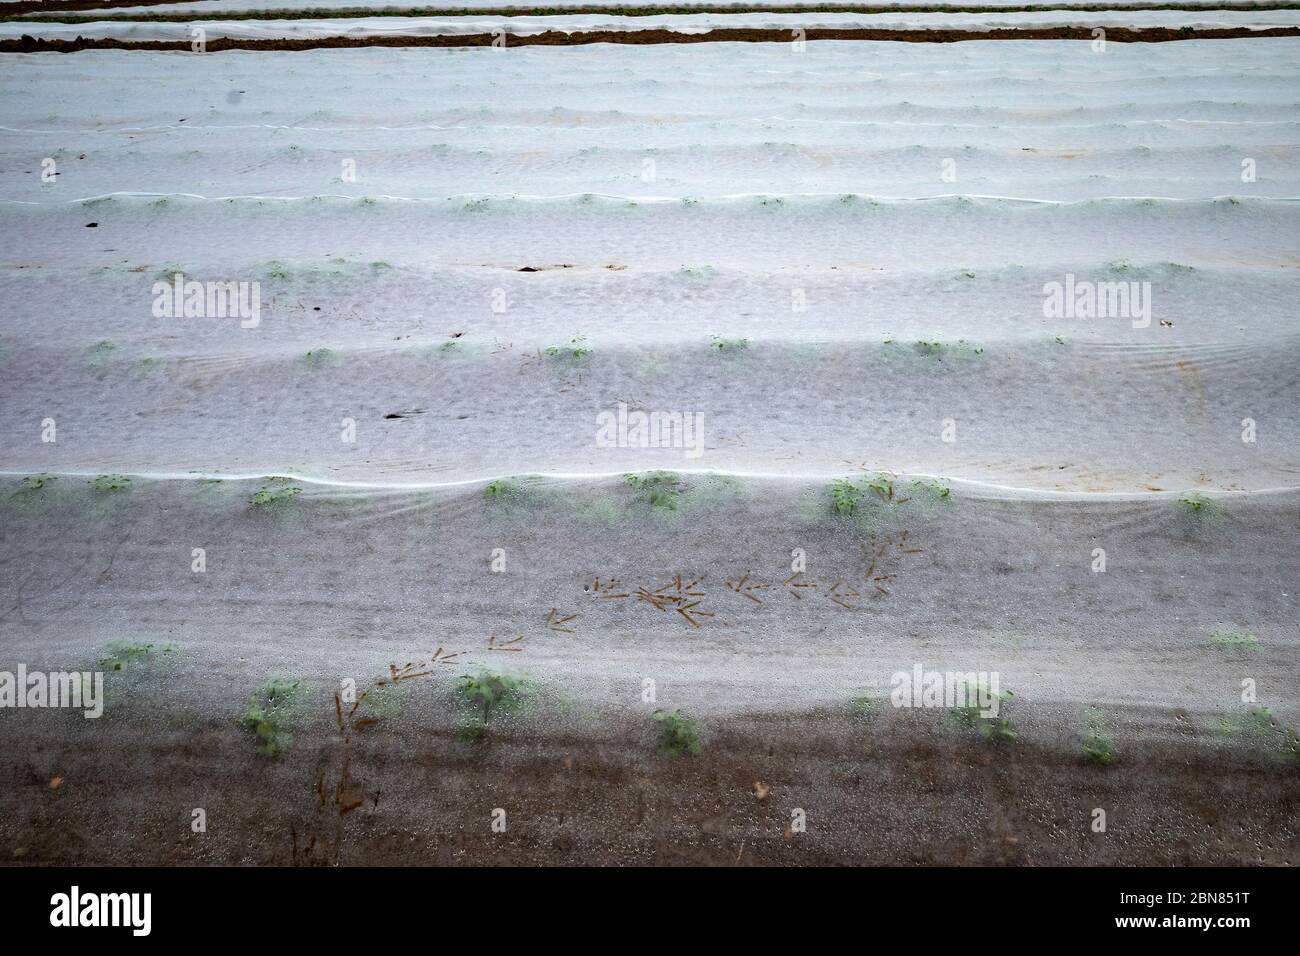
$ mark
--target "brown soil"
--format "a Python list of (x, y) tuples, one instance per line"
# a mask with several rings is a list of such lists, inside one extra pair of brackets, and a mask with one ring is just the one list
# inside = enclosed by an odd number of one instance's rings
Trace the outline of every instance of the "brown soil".
[[(791, 33), (784, 29), (717, 29), (698, 35), (660, 29), (628, 31), (587, 31), (575, 33), (552, 31), (526, 36), (510, 36), (508, 46), (557, 45), (584, 45), (601, 43), (646, 44), (724, 42), (789, 42)], [(982, 40), (1092, 40), (1092, 29), (1085, 27), (1060, 27), (1032, 29), (959, 30), (807, 29), (806, 40), (853, 40), (942, 43)], [(215, 39), (207, 42), (207, 52), (231, 50), (267, 50), (298, 51), (316, 49), (371, 47), (473, 47), (492, 46), (493, 34), (469, 35), (299, 38), (295, 39)], [(94, 49), (152, 50), (190, 50), (190, 41), (125, 41), (114, 38), (51, 40), (24, 35), (20, 39), (0, 41), (0, 52), (77, 52)], [(1241, 28), (1202, 30), (1158, 28), (1107, 28), (1106, 39), (1112, 42), (1165, 42), (1181, 40), (1300, 36), (1300, 27), (1282, 27), (1257, 30)]]
[[(993, 745), (929, 712), (889, 712), (867, 720), (828, 712), (739, 716), (709, 723), (701, 754), (673, 759), (656, 755), (650, 721), (628, 716), (573, 722), (557, 715), (491, 723), (479, 743), (461, 744), (438, 707), (417, 712), (408, 699), (408, 712), (381, 718), (343, 740), (335, 731), (333, 709), (300, 733), (280, 760), (254, 755), (252, 737), (228, 719), (185, 718), (131, 705), (104, 717), (118, 725), (94, 747), (76, 743), (75, 714), (59, 729), (44, 711), (4, 748), (0, 769), (11, 783), (0, 796), (0, 861), (24, 864), (694, 864), (1295, 865), (1300, 859), (1296, 828), (1300, 801), (1294, 769), (1192, 732), (1132, 744), (1110, 768), (1085, 764), (1077, 749), (1048, 749), (1025, 740)], [(207, 833), (195, 834), (190, 825), (195, 806), (206, 811)], [(1106, 833), (1091, 830), (1095, 807), (1107, 811)], [(495, 807), (506, 810), (506, 833), (490, 828)], [(806, 832), (791, 830), (795, 808), (806, 812)], [(1128, 714), (1130, 721), (1169, 720), (1169, 714)]]

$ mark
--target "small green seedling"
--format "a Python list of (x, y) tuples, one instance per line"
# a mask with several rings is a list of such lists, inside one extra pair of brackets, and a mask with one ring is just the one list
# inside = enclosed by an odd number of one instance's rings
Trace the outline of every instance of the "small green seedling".
[(1242, 712), (1227, 714), (1220, 718), (1217, 729), (1220, 734), (1226, 737), (1243, 737), (1259, 739), (1267, 739), (1273, 733), (1274, 721), (1273, 716), (1267, 707), (1257, 706)]
[(714, 334), (710, 343), (711, 347), (719, 351), (741, 351), (749, 348), (750, 340), (746, 338), (732, 339), (726, 339)]
[(979, 727), (981, 734), (989, 741), (995, 743), (1009, 743), (1018, 739), (1019, 733), (1013, 730), (1009, 718), (987, 718), (981, 720)]
[(30, 475), (23, 478), (22, 483), (23, 490), (33, 491), (44, 488), (46, 484), (58, 480), (57, 476), (46, 473), (35, 475)]
[(307, 351), (302, 357), (302, 362), (311, 369), (324, 369), (339, 366), (344, 362), (343, 355), (337, 351), (328, 347), (320, 347)]
[[(1011, 742), (1017, 739), (1019, 735), (1013, 728), (1009, 718), (1000, 716), (1001, 712), (1016, 697), (1012, 691), (1004, 691), (994, 694), (986, 683), (980, 683), (973, 688), (975, 702), (967, 706), (955, 707), (950, 711), (952, 719), (961, 726), (976, 728), (983, 737), (993, 743)], [(984, 715), (980, 701), (998, 702), (997, 713), (993, 715)]]
[(856, 481), (847, 478), (835, 480), (828, 486), (833, 514), (849, 518), (862, 510), (862, 500), (869, 494), (873, 494), (883, 502), (902, 505), (911, 499), (904, 497), (895, 497), (894, 478), (886, 473), (880, 472), (862, 476)]
[(865, 476), (862, 480), (866, 490), (873, 493), (883, 500), (893, 500), (894, 495), (893, 480), (890, 476), (883, 473), (876, 473)]
[(90, 483), (94, 491), (103, 493), (127, 490), (131, 489), (131, 479), (125, 476), (116, 474), (97, 475)]
[(1237, 631), (1221, 628), (1211, 632), (1209, 636), (1209, 643), (1216, 647), (1227, 650), (1255, 650), (1259, 645), (1259, 640), (1256, 635), (1242, 631)]
[(591, 352), (584, 335), (578, 334), (563, 345), (554, 345), (546, 348), (545, 353), (548, 357), (572, 361), (580, 361), (590, 356)]
[(90, 366), (97, 368), (104, 366), (119, 349), (118, 344), (110, 340), (101, 340), (90, 347), (88, 359)]
[(944, 480), (933, 479), (933, 480), (919, 479), (912, 482), (914, 490), (924, 493), (935, 499), (950, 499), (951, 491), (949, 484)]
[(259, 755), (275, 758), (281, 755), (290, 745), (292, 738), (286, 728), (291, 716), (293, 701), (299, 690), (300, 680), (286, 680), (279, 678), (272, 678), (251, 694), (247, 704), (239, 718), (240, 725), (253, 732), (257, 740), (256, 750)]
[(657, 710), (650, 716), (660, 725), (659, 752), (662, 756), (673, 758), (697, 754), (703, 749), (699, 722), (678, 710), (671, 711)]
[(465, 711), (457, 730), (458, 737), (464, 742), (473, 742), (482, 739), (492, 714), (509, 714), (515, 712), (522, 706), (530, 692), (532, 686), (526, 679), (486, 670), (481, 670), (475, 674), (460, 675), (456, 690), (457, 696)]
[(678, 475), (670, 471), (659, 470), (636, 474), (628, 474), (624, 476), (625, 482), (640, 493), (642, 500), (655, 508), (667, 511), (674, 511), (678, 508), (683, 487)]
[(302, 488), (288, 483), (291, 479), (280, 477), (273, 477), (265, 480), (263, 486), (250, 497), (250, 505), (261, 508), (267, 508), (285, 504), (301, 493)]
[(511, 479), (501, 478), (489, 482), (484, 489), (484, 496), (490, 500), (502, 500), (517, 497), (521, 494), (522, 489), (518, 482)]
[(487, 483), (483, 490), (485, 509), (492, 520), (504, 520), (516, 522), (527, 520), (530, 509), (540, 501), (536, 488), (540, 478), (536, 474), (497, 478)]
[(832, 501), (832, 509), (835, 514), (846, 517), (854, 514), (863, 495), (862, 491), (849, 479), (838, 479), (828, 486)]
[(1262, 743), (1270, 754), (1292, 764), (1300, 764), (1300, 736), (1294, 728), (1284, 726), (1275, 718), (1267, 707), (1257, 706), (1251, 708), (1243, 714), (1226, 714), (1219, 720), (1218, 732), (1224, 736), (1248, 738)]
[(1099, 708), (1089, 707), (1084, 710), (1084, 725), (1085, 733), (1082, 749), (1085, 759), (1102, 766), (1108, 766), (1114, 762), (1116, 758), (1113, 742), (1106, 728), (1104, 713)]
[[(153, 654), (156, 645), (124, 638), (111, 640), (105, 645), (103, 655), (96, 664), (105, 670), (117, 672), (124, 670), (128, 664), (143, 662)], [(167, 643), (159, 650), (163, 653), (173, 653), (176, 649), (176, 645)]]
[(1223, 514), (1223, 508), (1219, 503), (1198, 493), (1188, 493), (1181, 496), (1178, 500), (1178, 507), (1183, 514), (1201, 520), (1207, 521), (1220, 518)]
[(1276, 743), (1284, 759), (1293, 764), (1300, 764), (1300, 734), (1292, 727), (1283, 727), (1279, 724), (1275, 724)]
[(873, 717), (877, 710), (877, 700), (863, 688), (853, 692), (849, 700), (850, 707), (855, 715), (862, 717)]

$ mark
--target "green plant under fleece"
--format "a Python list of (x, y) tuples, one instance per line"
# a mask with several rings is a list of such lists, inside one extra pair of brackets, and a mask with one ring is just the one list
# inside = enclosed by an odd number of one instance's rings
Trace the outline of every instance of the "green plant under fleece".
[(103, 493), (128, 490), (131, 488), (131, 479), (122, 475), (110, 474), (96, 476), (91, 482), (92, 488), (97, 492)]
[(1082, 748), (1085, 759), (1102, 766), (1108, 766), (1114, 762), (1116, 758), (1113, 742), (1106, 728), (1104, 714), (1100, 709), (1091, 707), (1084, 710), (1085, 734)]
[(574, 336), (566, 343), (562, 345), (553, 345), (546, 348), (544, 353), (549, 357), (555, 359), (562, 359), (576, 362), (584, 360), (590, 356), (591, 350), (587, 343), (584, 335), (579, 334)]
[(660, 726), (659, 751), (661, 755), (672, 758), (698, 754), (702, 749), (701, 732), (699, 722), (678, 710), (671, 711), (657, 710), (651, 716)]
[(855, 714), (861, 717), (872, 717), (876, 712), (878, 703), (867, 689), (858, 689), (853, 692), (849, 699), (850, 707)]
[(982, 682), (976, 686), (976, 699), (982, 701), (997, 701), (999, 714), (986, 716), (983, 712), (984, 708), (979, 705), (956, 707), (951, 710), (952, 718), (960, 725), (975, 728), (987, 740), (993, 743), (1009, 743), (1018, 739), (1019, 733), (1013, 729), (1010, 718), (1001, 716), (1001, 710), (1013, 701), (1015, 696), (1012, 691), (1000, 691), (994, 695), (988, 685)]
[(516, 712), (521, 708), (531, 691), (531, 684), (527, 679), (486, 670), (482, 670), (474, 674), (461, 674), (457, 686), (457, 695), (464, 711), (456, 734), (464, 742), (478, 741), (484, 734), (492, 714), (507, 714)]
[(239, 718), (239, 723), (255, 734), (257, 753), (269, 757), (279, 757), (289, 746), (292, 739), (286, 728), (290, 717), (293, 701), (299, 690), (301, 681), (272, 678), (251, 694), (247, 704)]
[[(884, 505), (903, 505), (911, 498), (895, 494), (895, 479), (887, 473), (877, 472), (862, 475), (855, 480), (850, 478), (837, 479), (828, 486), (833, 514), (844, 517), (851, 517), (864, 509), (864, 499), (873, 494)], [(950, 492), (941, 482), (915, 482), (934, 497), (946, 498)]]
[(668, 511), (675, 511), (678, 507), (683, 486), (678, 475), (672, 472), (660, 470), (636, 474), (624, 475), (625, 482), (640, 493), (642, 500), (653, 507)]
[(484, 489), (484, 497), (490, 500), (498, 500), (517, 497), (522, 493), (522, 487), (518, 482), (508, 478), (499, 478), (488, 483)]
[[(97, 662), (101, 668), (114, 671), (122, 671), (129, 665), (145, 661), (155, 652), (155, 644), (124, 638), (110, 640), (105, 646), (103, 654)], [(176, 645), (167, 642), (160, 650), (165, 653), (173, 653), (176, 649)]]
[(1216, 522), (1222, 519), (1224, 515), (1224, 510), (1221, 504), (1215, 500), (1198, 493), (1192, 492), (1180, 496), (1177, 503), (1180, 511), (1189, 517), (1207, 522)]
[(1211, 632), (1209, 638), (1210, 644), (1216, 647), (1229, 650), (1243, 649), (1252, 650), (1259, 646), (1259, 638), (1252, 633), (1224, 628), (1220, 628)]
[(270, 477), (265, 480), (263, 485), (249, 499), (251, 506), (262, 508), (280, 505), (288, 502), (301, 493), (301, 488), (290, 483), (290, 479), (282, 477)]

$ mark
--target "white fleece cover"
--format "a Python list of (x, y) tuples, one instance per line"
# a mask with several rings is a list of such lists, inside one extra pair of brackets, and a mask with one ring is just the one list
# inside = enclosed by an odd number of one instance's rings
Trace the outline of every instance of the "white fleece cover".
[[(447, 648), (524, 670), (595, 703), (632, 707), (643, 676), (659, 679), (661, 705), (700, 712), (806, 709), (913, 666), (994, 670), (1045, 734), (1074, 733), (1080, 702), (1224, 713), (1238, 707), (1243, 673), (1258, 681), (1259, 701), (1292, 723), (1297, 716), (1300, 474), (1296, 73), (1300, 43), (1289, 39), (1111, 45), (1099, 56), (1086, 43), (814, 44), (797, 56), (785, 44), (449, 50), (4, 55), (0, 70), (0, 409), (0, 626), (6, 663), (90, 661), (110, 637), (178, 643), (195, 667), (194, 704), (224, 715), (269, 671), (308, 675), (322, 686)], [(156, 290), (179, 272), (190, 280), (259, 282), (258, 320), (155, 316)], [(601, 446), (599, 415), (620, 409), (702, 414), (702, 450)], [(1138, 283), (1152, 321), (1044, 315), (1045, 284), (1072, 282)], [(704, 593), (698, 620), (593, 586), (672, 587), (677, 578)], [(831, 480), (893, 471), (892, 497), (865, 490), (853, 516), (832, 512)], [(620, 475), (655, 468), (677, 471), (666, 508)], [(806, 551), (808, 592), (786, 588), (794, 548)], [(1257, 635), (1254, 650), (1213, 643), (1223, 629)], [(251, 504), (260, 488), (300, 490), (280, 505)], [(527, 650), (498, 655), (489, 640), (518, 634)], [(1147, 734), (1174, 733), (1168, 711), (1151, 712)], [(207, 573), (191, 572), (194, 547), (207, 549)], [(507, 572), (490, 572), (492, 549), (505, 549)]]
[[(418, 7), (466, 10), (483, 9), (516, 9), (521, 13), (542, 8), (580, 8), (588, 6), (618, 6), (631, 8), (673, 6), (695, 6), (725, 12), (732, 7), (801, 6), (818, 7), (851, 6), (855, 4), (841, 0), (818, 2), (814, 0), (755, 0), (743, 4), (700, 2), (696, 0), (667, 3), (657, 0), (619, 0), (615, 3), (603, 3), (599, 0), (565, 0), (529, 5), (513, 0), (430, 0), (424, 3), (395, 0), (240, 0), (195, 0), (191, 2), (105, 8), (95, 11), (110, 14), (149, 15), (155, 13), (197, 12), (203, 14), (243, 11), (289, 11), (341, 9), (410, 9)], [(1054, 9), (1096, 4), (1097, 0), (889, 0), (882, 2), (870, 1), (859, 6), (898, 7), (901, 11), (914, 7), (1016, 7)], [(1231, 9), (1239, 4), (1209, 0), (1189, 0), (1183, 5), (1211, 10)], [(1134, 6), (1159, 5), (1135, 0)], [(0, 0), (0, 10), (7, 3), (19, 0)], [(36, 12), (29, 15), (39, 20), (42, 13)], [(86, 11), (60, 11), (70, 15)]]
[(46, 39), (105, 38), (140, 41), (191, 41), (193, 29), (201, 28), (209, 40), (221, 38), (255, 39), (483, 34), (504, 28), (511, 35), (526, 36), (547, 32), (634, 31), (661, 29), (690, 34), (705, 33), (715, 29), (769, 29), (792, 30), (833, 29), (915, 30), (920, 29), (975, 30), (1083, 27), (1089, 28), (1150, 27), (1210, 29), (1238, 28), (1259, 29), (1300, 24), (1300, 10), (1271, 11), (1217, 11), (1204, 13), (1184, 11), (1086, 12), (1050, 11), (999, 14), (922, 13), (882, 14), (807, 13), (801, 14), (772, 14), (764, 13), (621, 16), (594, 14), (534, 16), (371, 17), (348, 19), (222, 20), (197, 19), (189, 22), (101, 21), (84, 23), (0, 22), (0, 39), (30, 35)]

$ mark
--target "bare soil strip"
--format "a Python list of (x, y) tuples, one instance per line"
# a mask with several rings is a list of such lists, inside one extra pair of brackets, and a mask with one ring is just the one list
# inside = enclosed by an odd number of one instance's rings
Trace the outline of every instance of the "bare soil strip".
[[(669, 29), (633, 31), (548, 32), (509, 38), (508, 46), (561, 46), (612, 43), (641, 45), (722, 42), (789, 42), (789, 29), (717, 29), (701, 34), (683, 34)], [(1033, 29), (945, 30), (807, 29), (805, 40), (843, 40), (942, 43), (982, 40), (1092, 40), (1092, 27), (1058, 27)], [(207, 42), (207, 51), (246, 50), (302, 51), (316, 49), (371, 47), (491, 47), (496, 37), (486, 34), (432, 36), (334, 37), (291, 39), (216, 39)], [(62, 52), (71, 53), (97, 49), (160, 51), (190, 51), (189, 41), (125, 41), (113, 38), (50, 40), (24, 35), (20, 39), (0, 41), (0, 53)], [(1111, 28), (1106, 31), (1107, 41), (1123, 43), (1151, 43), (1191, 40), (1300, 36), (1300, 26), (1261, 29), (1231, 28), (1206, 30), (1157, 28)]]
[[(382, 719), (345, 744), (326, 726), (303, 733), (280, 759), (260, 758), (234, 721), (186, 714), (162, 722), (155, 709), (121, 717), (116, 734), (79, 747), (45, 720), (30, 720), (22, 745), (11, 739), (0, 760), (10, 784), (0, 796), (0, 840), (17, 863), (44, 865), (355, 865), (392, 864), (631, 865), (1294, 865), (1295, 770), (1263, 763), (1243, 753), (1209, 750), (1190, 733), (1139, 748), (1128, 767), (1087, 766), (1078, 755), (1030, 745), (1002, 749), (944, 730), (937, 721), (891, 715), (877, 726), (821, 712), (765, 715), (719, 722), (701, 755), (673, 760), (656, 755), (650, 730), (628, 723), (603, 723), (594, 733), (497, 727), (477, 746), (459, 743), (447, 727), (409, 713)], [(203, 807), (211, 830), (195, 835), (189, 826), (192, 807)], [(489, 828), (497, 807), (508, 815), (505, 834)], [(806, 817), (806, 833), (791, 828), (795, 809)], [(1106, 832), (1093, 832), (1098, 809), (1106, 813)]]

